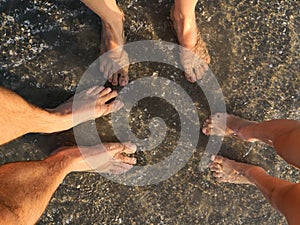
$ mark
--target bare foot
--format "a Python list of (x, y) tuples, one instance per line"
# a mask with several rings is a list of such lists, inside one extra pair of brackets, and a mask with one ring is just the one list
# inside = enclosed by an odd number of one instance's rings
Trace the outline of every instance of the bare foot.
[(225, 182), (237, 184), (250, 184), (254, 185), (245, 177), (245, 173), (250, 170), (249, 169), (257, 167), (253, 165), (241, 163), (219, 156), (212, 156), (211, 161), (212, 159), (212, 162), (210, 166), (210, 170), (213, 172), (213, 176), (217, 179), (218, 182)]
[[(171, 10), (170, 16), (173, 24), (173, 27), (175, 31), (180, 45), (184, 47), (180, 49), (180, 57), (181, 63), (185, 71), (185, 76), (188, 81), (193, 83), (202, 78), (205, 73), (208, 69), (208, 65), (210, 62), (210, 57), (207, 49), (206, 44), (201, 37), (196, 22), (195, 12), (193, 15), (189, 15), (189, 18), (182, 18), (178, 12), (176, 12), (174, 5)], [(199, 57), (195, 57), (196, 54)]]
[[(109, 24), (102, 21), (101, 48), (100, 50), (102, 56), (100, 64), (100, 71), (104, 73), (104, 77), (115, 86), (119, 84), (120, 86), (124, 86), (128, 84), (129, 77), (128, 76), (128, 72), (129, 68), (128, 64), (129, 62), (127, 53), (123, 50), (122, 46), (124, 45), (125, 41), (123, 26), (124, 15), (123, 13), (121, 20), (115, 18), (115, 24)], [(103, 53), (107, 53), (104, 56)]]
[[(250, 139), (246, 139), (242, 136), (240, 134), (240, 129), (244, 128), (250, 125), (256, 124), (256, 122), (250, 121), (230, 114), (224, 113), (216, 113), (216, 114), (212, 116), (204, 122), (203, 129), (202, 127), (202, 132), (206, 135), (228, 136), (236, 136), (242, 139), (250, 142), (255, 141), (257, 140), (252, 138)], [(226, 123), (226, 127), (225, 131), (221, 128), (220, 124), (223, 124), (224, 122)]]
[(111, 88), (107, 88), (96, 86), (92, 87), (79, 93), (54, 109), (47, 110), (53, 113), (59, 115), (60, 119), (60, 123), (55, 125), (61, 127), (61, 129), (55, 126), (54, 130), (66, 130), (86, 121), (100, 117), (116, 111), (123, 107), (123, 103), (117, 100), (107, 104), (106, 103), (118, 95), (116, 91), (112, 91)]
[(103, 145), (99, 145), (91, 147), (64, 147), (59, 149), (52, 153), (52, 157), (59, 157), (59, 159), (63, 159), (69, 162), (68, 170), (71, 172), (79, 172), (83, 171), (116, 174), (124, 173), (125, 172), (132, 168), (135, 163), (136, 165), (136, 158), (127, 156), (124, 154), (131, 154), (135, 153), (136, 149), (136, 145), (129, 142), (124, 143), (104, 143)]

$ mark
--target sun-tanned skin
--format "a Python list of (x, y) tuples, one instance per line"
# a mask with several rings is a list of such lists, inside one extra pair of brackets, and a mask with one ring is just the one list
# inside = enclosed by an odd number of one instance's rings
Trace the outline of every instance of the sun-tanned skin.
[[(99, 87), (93, 87), (87, 90), (80, 92), (77, 99), (80, 106), (76, 111), (76, 118), (80, 119), (77, 124), (73, 124), (72, 106), (73, 102), (73, 98), (71, 98), (66, 102), (53, 109), (45, 110), (37, 107), (27, 102), (21, 97), (15, 93), (0, 86), (0, 102), (1, 106), (0, 111), (0, 145), (12, 140), (25, 134), (33, 132), (48, 133), (57, 132), (69, 129), (78, 124), (86, 121), (106, 115), (121, 108), (124, 104), (118, 101), (108, 104), (104, 104), (108, 101), (116, 97), (118, 92), (113, 91), (109, 88)], [(87, 118), (86, 115), (94, 115), (94, 118)], [(95, 113), (86, 113), (90, 111)], [(96, 104), (94, 108), (95, 101)]]
[[(68, 173), (74, 172), (89, 171), (93, 170), (86, 161), (87, 159), (82, 157), (81, 153), (77, 147), (68, 147), (58, 152), (41, 161), (33, 161), (9, 163), (0, 167), (0, 225), (31, 225), (35, 224), (45, 209), (53, 194)], [(127, 157), (122, 153), (133, 154), (136, 150), (135, 145), (130, 144), (111, 143), (104, 144), (105, 148), (100, 146), (88, 147), (84, 147), (91, 153), (91, 157), (98, 157), (99, 159), (97, 163), (98, 167), (96, 172), (120, 174), (128, 170), (136, 163), (136, 159), (132, 157)]]
[(121, 65), (127, 64), (128, 60), (127, 53), (121, 48), (125, 44), (123, 27), (124, 15), (117, 5), (115, 0), (81, 0), (87, 6), (101, 18), (102, 23), (101, 46), (101, 54), (109, 52), (106, 56), (100, 63), (100, 71), (104, 73), (105, 78), (106, 78), (115, 86), (119, 84), (121, 86), (125, 86), (129, 81), (128, 72), (129, 65), (125, 66), (117, 72), (115, 63), (119, 63)]
[[(201, 37), (199, 31), (196, 20), (195, 8), (198, 0), (175, 0), (174, 5), (171, 10), (170, 15), (173, 25), (173, 27), (176, 33), (179, 44), (184, 48), (180, 48), (180, 57), (181, 63), (184, 69), (186, 79), (191, 83), (195, 82), (203, 77), (208, 68), (208, 64), (210, 63), (211, 59), (207, 49), (206, 44)], [(200, 59), (195, 59), (195, 55), (199, 58)]]
[[(124, 19), (124, 15), (117, 5), (115, 0), (82, 0), (82, 2), (88, 6), (92, 10), (101, 18), (102, 22), (101, 54), (110, 51), (102, 61), (100, 67), (101, 72), (103, 72), (105, 77), (114, 85), (125, 86), (128, 82), (129, 79), (128, 74), (128, 66), (122, 66), (123, 68), (117, 72), (114, 62), (124, 65), (128, 62), (128, 55), (122, 48), (125, 42), (124, 37), (123, 23)], [(175, 0), (171, 12), (171, 17), (177, 36), (179, 42), (186, 50), (181, 51), (181, 62), (185, 71), (185, 75), (188, 81), (193, 82), (202, 77), (207, 69), (207, 66), (210, 62), (210, 57), (207, 51), (206, 45), (201, 38), (199, 34), (196, 22), (195, 9), (197, 0)], [(193, 55), (187, 53), (189, 50), (196, 54), (204, 63), (194, 63)]]
[[(118, 174), (129, 170), (136, 161), (135, 157), (129, 157), (123, 154), (133, 154), (136, 150), (136, 145), (129, 143), (106, 143), (102, 145), (91, 147), (65, 147), (60, 149), (44, 160), (8, 163), (0, 167), (0, 225), (34, 225), (46, 207), (52, 195), (67, 174), (71, 172), (90, 171), (96, 170), (97, 172)], [(21, 97), (13, 92), (4, 88), (0, 88), (0, 103), (2, 107), (0, 109), (0, 144), (3, 144), (24, 134), (31, 132), (41, 132), (45, 133), (56, 132), (69, 129), (74, 125), (99, 117), (120, 109), (124, 104), (120, 102), (114, 102), (107, 104), (105, 103), (118, 95), (109, 88), (99, 87), (93, 87), (79, 93), (76, 99), (80, 103), (76, 110), (72, 112), (72, 104), (73, 98), (53, 109), (45, 110), (37, 107), (27, 102)], [(77, 123), (73, 124), (72, 117), (76, 113)], [(90, 159), (93, 163), (93, 167), (86, 161)], [(80, 154), (83, 150), (86, 154), (84, 157)]]
[[(262, 141), (274, 147), (275, 151), (280, 155), (288, 162), (295, 167), (300, 168), (300, 122), (293, 120), (273, 120), (260, 123), (246, 120), (235, 116), (222, 113), (218, 113), (210, 117), (205, 123), (203, 127), (203, 133), (207, 135), (222, 135), (229, 136), (234, 135), (239, 138), (246, 141)], [(250, 184), (255, 185), (272, 205), (276, 209), (284, 215), (290, 225), (295, 225), (299, 224), (300, 218), (300, 184), (279, 179), (268, 175), (264, 169), (258, 166), (243, 163), (239, 163), (220, 156), (213, 156), (210, 168), (217, 180), (221, 182), (226, 182), (240, 184)], [(227, 124), (226, 131), (221, 130), (217, 124), (225, 120)]]

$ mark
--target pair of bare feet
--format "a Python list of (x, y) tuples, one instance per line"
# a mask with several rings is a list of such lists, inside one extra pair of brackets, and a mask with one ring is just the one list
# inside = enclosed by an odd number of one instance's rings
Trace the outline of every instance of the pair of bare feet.
[[(202, 78), (208, 68), (208, 64), (210, 63), (210, 57), (205, 43), (201, 37), (197, 25), (195, 11), (191, 12), (186, 15), (182, 15), (179, 8), (177, 10), (176, 5), (171, 9), (170, 18), (171, 18), (173, 27), (177, 36), (178, 41), (182, 48), (180, 48), (180, 60), (185, 73), (185, 76), (188, 81), (192, 83)], [(125, 86), (129, 80), (128, 74), (129, 66), (126, 62), (128, 62), (128, 56), (122, 47), (125, 42), (124, 32), (123, 28), (124, 14), (120, 11), (121, 15), (121, 19), (115, 19), (113, 25), (102, 20), (101, 54), (106, 53), (105, 56), (100, 64), (100, 70), (112, 85), (117, 86), (115, 85)], [(123, 67), (120, 69), (117, 67)]]
[[(133, 164), (136, 164), (136, 158), (127, 156), (129, 154), (133, 154), (136, 150), (136, 145), (129, 142), (125, 143), (104, 143), (104, 144), (91, 147), (64, 147), (54, 152), (52, 157), (58, 157), (58, 159), (63, 159), (68, 165), (69, 172), (78, 171), (95, 171), (103, 173), (107, 173), (116, 174), (123, 173), (131, 169)], [(107, 88), (95, 86), (79, 93), (54, 109), (47, 110), (50, 112), (59, 115), (60, 119), (60, 128), (54, 128), (58, 130), (65, 130), (89, 120), (103, 116), (116, 111), (123, 107), (123, 103), (116, 100), (108, 104), (106, 102), (110, 101), (118, 95), (116, 91), (112, 91), (111, 88)]]
[[(247, 127), (257, 124), (256, 122), (251, 121), (240, 118), (236, 116), (223, 113), (217, 113), (206, 120), (203, 126), (202, 131), (205, 135), (210, 135), (227, 136), (234, 136), (246, 141), (250, 141), (251, 142), (257, 140), (248, 137), (247, 132)], [(217, 156), (213, 155), (211, 158), (212, 162), (209, 169), (213, 172), (213, 176), (220, 182), (225, 182), (239, 184), (254, 184), (248, 179), (247, 175), (249, 171), (257, 170), (261, 170), (261, 168), (257, 166), (238, 162), (225, 158), (221, 156)], [(226, 122), (226, 126), (225, 130), (221, 129), (220, 123), (221, 124)]]

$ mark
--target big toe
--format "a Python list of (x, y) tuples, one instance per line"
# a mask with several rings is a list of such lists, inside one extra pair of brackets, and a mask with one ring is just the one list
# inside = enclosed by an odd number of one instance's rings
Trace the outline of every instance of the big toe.
[(203, 63), (202, 63), (193, 69), (194, 71), (195, 77), (196, 75), (197, 80), (199, 80), (204, 76), (208, 69), (208, 65)]
[(212, 120), (208, 119), (204, 122), (202, 129), (202, 131), (205, 135), (209, 136), (207, 135), (210, 135), (211, 131), (211, 121)]
[(226, 159), (223, 157), (218, 155), (215, 155), (211, 156), (211, 159), (213, 163), (223, 164), (221, 163)]
[(111, 82), (113, 86), (117, 86), (118, 84), (118, 73), (114, 73), (112, 77), (112, 78)]
[(197, 81), (196, 75), (195, 74), (192, 68), (186, 68), (185, 71), (185, 76), (187, 80), (191, 83), (193, 83)]
[(128, 71), (124, 70), (123, 69), (120, 73), (119, 84), (121, 86), (126, 86), (128, 84), (129, 80)]
[(110, 171), (109, 173), (112, 174), (121, 174), (126, 172), (132, 168), (133, 166), (128, 164), (122, 163), (118, 164), (120, 165), (114, 165), (114, 166)]

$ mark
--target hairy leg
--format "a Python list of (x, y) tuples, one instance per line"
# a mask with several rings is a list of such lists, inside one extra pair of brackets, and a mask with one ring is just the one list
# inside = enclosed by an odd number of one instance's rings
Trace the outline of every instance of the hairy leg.
[[(124, 15), (117, 5), (115, 0), (82, 0), (82, 2), (88, 6), (92, 10), (101, 18), (102, 22), (101, 54), (108, 52), (100, 63), (101, 63), (100, 68), (101, 72), (103, 72), (105, 77), (114, 85), (120, 84), (121, 86), (125, 86), (128, 82), (128, 58), (127, 53), (120, 47), (125, 43), (124, 36), (123, 25)], [(122, 69), (118, 69), (118, 65), (122, 67)]]
[[(110, 113), (119, 109), (124, 105), (121, 102), (117, 101), (107, 104), (105, 103), (117, 96), (117, 93), (109, 88), (97, 87), (96, 86), (87, 90), (80, 92), (76, 98), (78, 107), (73, 112), (73, 97), (66, 102), (54, 109), (46, 110), (39, 108), (31, 104), (15, 93), (0, 86), (0, 102), (1, 106), (0, 111), (0, 145), (12, 140), (27, 133), (36, 132), (48, 133), (61, 131), (69, 129), (78, 124), (87, 121)], [(76, 116), (77, 121), (73, 122), (73, 116)]]
[[(273, 120), (262, 122), (258, 122), (250, 121), (228, 114), (218, 113), (210, 117), (205, 123), (202, 130), (207, 135), (234, 135), (239, 138), (246, 141), (261, 141), (266, 143), (274, 147), (275, 151), (289, 163), (296, 167), (300, 168), (300, 121), (283, 119)], [(225, 132), (219, 129), (218, 124), (225, 121), (226, 121), (226, 130)]]
[(119, 144), (121, 143), (110, 143), (103, 146), (88, 147), (82, 148), (91, 154), (83, 157), (77, 147), (71, 147), (62, 149), (44, 160), (38, 161), (33, 161), (10, 163), (4, 165), (0, 167), (0, 215), (1, 217), (0, 224), (3, 225), (17, 224), (22, 225), (30, 225), (35, 223), (39, 218), (45, 209), (52, 195), (68, 173), (75, 171), (87, 171), (94, 170), (86, 160), (90, 158), (97, 158), (97, 161), (93, 161), (97, 167), (97, 172), (112, 173), (122, 173), (132, 168), (132, 164), (136, 164), (136, 158), (125, 156), (124, 153), (131, 154), (136, 151), (136, 146), (129, 143)]
[(291, 182), (275, 178), (269, 175), (260, 167), (248, 164), (243, 163), (239, 163), (225, 158), (220, 156), (212, 156), (212, 163), (210, 166), (211, 171), (213, 171), (213, 174), (219, 182), (224, 182), (240, 184), (250, 184), (255, 185), (272, 205), (276, 209), (282, 213), (286, 218), (290, 225), (298, 224), (300, 220), (300, 216), (299, 212), (300, 208), (300, 184), (296, 184)]

